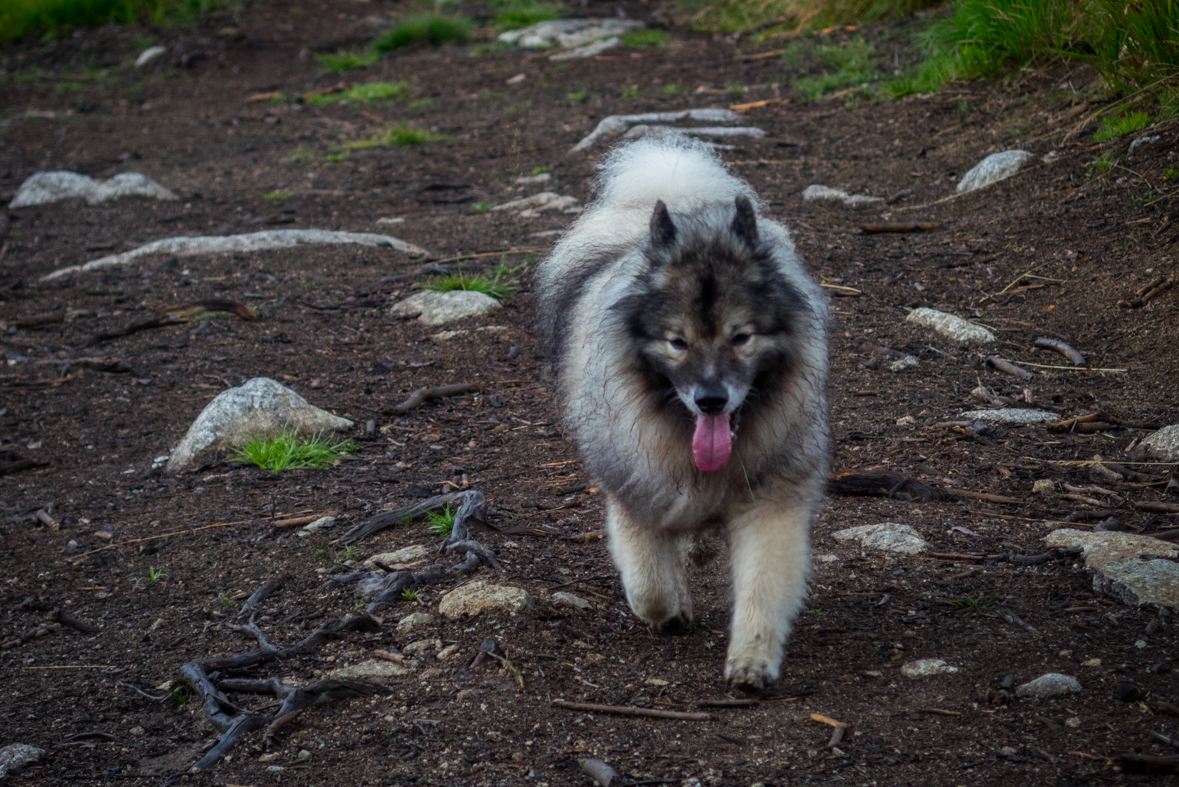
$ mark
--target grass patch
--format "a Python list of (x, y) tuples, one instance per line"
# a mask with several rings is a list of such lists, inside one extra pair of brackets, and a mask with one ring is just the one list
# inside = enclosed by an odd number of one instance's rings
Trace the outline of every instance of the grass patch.
[(959, 610), (964, 610), (979, 611), (995, 604), (997, 599), (991, 596), (970, 596), (948, 601), (949, 606)]
[(227, 0), (3, 0), (0, 4), (0, 42), (10, 42), (32, 35), (58, 37), (72, 29), (94, 27), (110, 24), (124, 24), (143, 22), (158, 26), (190, 24), (203, 15), (229, 7)]
[(355, 452), (356, 447), (350, 440), (333, 443), (317, 436), (301, 439), (297, 432), (288, 430), (277, 436), (270, 438), (255, 437), (247, 439), (243, 446), (235, 451), (233, 456), (235, 460), (253, 464), (276, 473), (289, 469), (302, 468), (322, 469), (328, 467), (335, 461)]
[(495, 9), (494, 25), (502, 31), (521, 29), (543, 21), (559, 19), (567, 9), (563, 4), (554, 2), (543, 2), (543, 0), (499, 0), (491, 2), (491, 6)]
[(635, 48), (646, 47), (665, 49), (671, 45), (671, 35), (667, 31), (659, 29), (630, 30), (621, 37), (623, 46)]
[(1145, 111), (1135, 111), (1135, 112), (1103, 118), (1100, 128), (1094, 135), (1094, 141), (1099, 142), (1119, 137), (1139, 130), (1149, 125), (1151, 121), (1150, 117)]
[(464, 17), (451, 17), (434, 14), (421, 14), (404, 19), (372, 44), (376, 52), (381, 54), (415, 44), (427, 44), (434, 46), (465, 43), (470, 37), (473, 27), (471, 20)]
[(511, 268), (501, 264), (489, 274), (466, 274), (461, 271), (431, 280), (425, 283), (424, 288), (438, 292), (445, 292), (461, 290), (479, 292), (499, 300), (504, 300), (514, 295), (518, 288), (518, 279), (516, 275), (522, 266)]
[(938, 4), (936, 0), (681, 0), (681, 5), (688, 10), (688, 22), (695, 30), (711, 32), (731, 32), (748, 30), (755, 27), (763, 28), (760, 35), (767, 36), (782, 32), (847, 25), (856, 25), (889, 18), (903, 18), (915, 12)]
[(416, 128), (407, 124), (397, 124), (389, 127), (375, 136), (349, 143), (345, 147), (350, 150), (369, 149), (377, 147), (387, 147), (422, 144), (442, 140), (446, 137), (430, 131)]
[(416, 602), (418, 599), (418, 593), (414, 588), (403, 588), (401, 595), (402, 600), (409, 602)]
[(855, 37), (840, 45), (823, 45), (816, 48), (815, 56), (818, 61), (831, 70), (817, 77), (798, 78), (794, 86), (810, 100), (818, 100), (831, 93), (850, 86), (866, 85), (879, 80), (879, 75), (875, 63), (875, 49), (861, 37)]
[(1094, 158), (1087, 166), (1087, 174), (1099, 173), (1104, 174), (1109, 172), (1116, 162), (1112, 152), (1107, 150), (1106, 152)]
[(301, 146), (292, 151), (288, 158), (293, 162), (299, 162), (312, 159), (314, 157), (314, 153), (310, 150)]
[(427, 521), (432, 532), (441, 537), (449, 537), (453, 531), (457, 510), (452, 510), (451, 506), (448, 502), (443, 511), (439, 512), (427, 512)]
[(639, 96), (641, 92), (637, 85), (635, 86), (631, 86), (623, 87), (620, 94), (620, 98), (634, 98)]
[(571, 102), (580, 102), (585, 100), (588, 96), (588, 92), (585, 88), (575, 92), (566, 93), (566, 99)]
[(358, 52), (341, 50), (333, 54), (316, 54), (316, 59), (327, 72), (332, 73), (364, 68), (376, 62), (381, 57), (376, 51), (362, 51)]
[(305, 103), (316, 105), (324, 105), (349, 100), (367, 102), (398, 99), (407, 95), (409, 91), (409, 84), (403, 81), (398, 82), (371, 82), (355, 85), (347, 91), (309, 97)]
[(475, 212), (489, 212), (494, 208), (494, 204), (489, 202), (477, 202), (472, 204), (472, 210)]
[(286, 191), (278, 190), (265, 194), (263, 198), (268, 201), (282, 201), (290, 198), (290, 193)]
[(414, 110), (423, 110), (431, 108), (435, 103), (434, 99), (429, 97), (424, 97), (411, 101), (408, 105), (409, 109)]

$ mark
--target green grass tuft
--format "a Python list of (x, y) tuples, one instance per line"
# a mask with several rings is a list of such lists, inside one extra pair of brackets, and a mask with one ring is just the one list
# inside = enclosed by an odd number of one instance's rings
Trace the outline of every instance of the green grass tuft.
[(9, 42), (33, 35), (57, 37), (72, 29), (94, 27), (110, 24), (126, 24), (136, 22), (146, 22), (158, 26), (191, 24), (200, 16), (226, 8), (230, 4), (225, 0), (1, 0), (0, 5), (0, 42)]
[(426, 44), (437, 46), (450, 43), (455, 44), (465, 43), (470, 37), (473, 26), (471, 21), (464, 17), (450, 17), (433, 14), (420, 14), (403, 20), (373, 43), (374, 49), (381, 54), (415, 44)]
[(967, 596), (958, 599), (954, 599), (947, 602), (951, 607), (960, 610), (978, 611), (993, 605), (998, 601), (994, 596)]
[(855, 37), (841, 45), (824, 45), (817, 48), (815, 56), (818, 61), (831, 70), (817, 77), (802, 78), (795, 82), (795, 86), (810, 100), (815, 101), (839, 89), (876, 82), (880, 79), (875, 63), (875, 49), (861, 37)]
[(448, 503), (442, 512), (431, 512), (427, 513), (427, 519), (430, 529), (437, 535), (444, 538), (449, 537), (453, 531), (456, 511), (452, 511), (450, 504)]
[(1139, 130), (1149, 125), (1151, 121), (1150, 117), (1144, 110), (1103, 118), (1100, 128), (1094, 135), (1094, 141), (1099, 142), (1119, 137)]
[(524, 28), (540, 22), (558, 19), (566, 12), (564, 4), (539, 0), (500, 0), (490, 4), (496, 9), (494, 17), (494, 24), (500, 31), (506, 31)]
[(342, 50), (332, 54), (316, 54), (316, 60), (330, 73), (341, 72), (343, 71), (364, 68), (376, 62), (380, 56), (376, 51), (367, 51), (355, 52)]
[(634, 30), (626, 33), (621, 37), (623, 46), (635, 48), (644, 47), (650, 47), (664, 49), (670, 46), (671, 36), (667, 31), (659, 29)]
[(233, 458), (238, 461), (251, 463), (276, 473), (285, 470), (299, 468), (325, 468), (356, 450), (356, 446), (350, 441), (332, 443), (317, 436), (301, 440), (297, 432), (288, 430), (277, 436), (270, 438), (255, 437), (247, 439), (244, 445), (235, 451)]
[(346, 91), (311, 97), (307, 99), (307, 104), (318, 105), (324, 105), (349, 100), (368, 102), (374, 101), (398, 99), (408, 95), (410, 85), (405, 81), (400, 82), (369, 82), (356, 85)]
[(278, 190), (265, 194), (263, 198), (268, 201), (283, 201), (290, 198), (290, 193), (282, 190)]
[(418, 598), (418, 593), (415, 589), (406, 587), (402, 590), (401, 597), (405, 602), (416, 602)]
[(479, 292), (502, 301), (514, 295), (518, 287), (518, 280), (515, 275), (520, 268), (509, 268), (500, 264), (489, 275), (456, 273), (428, 281), (424, 287), (437, 292), (445, 292), (461, 290)]
[(446, 139), (445, 137), (430, 131), (416, 128), (406, 124), (396, 124), (371, 137), (346, 144), (346, 149), (353, 150), (422, 144)]

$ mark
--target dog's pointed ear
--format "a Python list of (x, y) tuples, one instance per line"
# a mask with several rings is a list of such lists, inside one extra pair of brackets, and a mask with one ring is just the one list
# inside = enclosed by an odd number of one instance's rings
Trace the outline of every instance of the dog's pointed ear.
[(751, 248), (756, 247), (758, 242), (758, 231), (755, 211), (749, 199), (744, 196), (738, 196), (735, 201), (736, 213), (731, 227), (733, 234)]
[(650, 220), (650, 233), (652, 246), (656, 248), (665, 248), (670, 246), (674, 243), (677, 232), (666, 205), (660, 199), (656, 204)]

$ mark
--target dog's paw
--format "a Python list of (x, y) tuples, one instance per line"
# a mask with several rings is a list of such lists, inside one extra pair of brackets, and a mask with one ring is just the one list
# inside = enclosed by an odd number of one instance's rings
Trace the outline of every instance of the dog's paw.
[(733, 688), (748, 692), (761, 691), (778, 678), (777, 669), (765, 664), (738, 664), (731, 661), (726, 664), (725, 677), (729, 685)]
[(693, 629), (694, 625), (691, 615), (686, 615), (681, 613), (662, 623), (657, 629), (662, 633), (675, 636), (687, 634)]

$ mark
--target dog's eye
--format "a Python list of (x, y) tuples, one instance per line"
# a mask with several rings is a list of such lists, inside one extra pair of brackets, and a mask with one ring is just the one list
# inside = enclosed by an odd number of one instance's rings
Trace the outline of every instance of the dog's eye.
[(732, 337), (731, 342), (732, 346), (742, 346), (748, 343), (751, 338), (751, 335), (747, 333), (738, 333)]
[(674, 338), (669, 340), (669, 343), (672, 348), (679, 351), (683, 351), (688, 349), (688, 343), (681, 338)]

